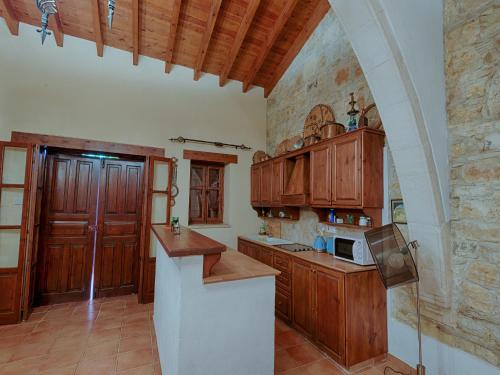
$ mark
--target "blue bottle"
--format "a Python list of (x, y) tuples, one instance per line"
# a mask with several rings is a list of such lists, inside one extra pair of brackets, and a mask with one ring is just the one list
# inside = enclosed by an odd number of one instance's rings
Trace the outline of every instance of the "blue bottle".
[(336, 217), (334, 209), (330, 209), (330, 211), (328, 215), (328, 222), (331, 223), (335, 223), (336, 221)]

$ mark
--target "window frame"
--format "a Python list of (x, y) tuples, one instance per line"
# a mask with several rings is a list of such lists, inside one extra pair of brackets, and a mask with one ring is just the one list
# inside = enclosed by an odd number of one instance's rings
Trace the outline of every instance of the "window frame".
[[(188, 221), (189, 225), (205, 225), (224, 224), (224, 173), (225, 165), (222, 163), (209, 162), (192, 160), (190, 166), (189, 204)], [(193, 190), (201, 191), (202, 203), (202, 207), (201, 218), (194, 218), (191, 216), (192, 200), (192, 196), (191, 194)], [(209, 201), (208, 197), (209, 193), (217, 190), (218, 194), (218, 216), (214, 218), (210, 218), (208, 214), (209, 210)], [(203, 172), (203, 180), (201, 186), (193, 186), (193, 175), (192, 171), (194, 167), (197, 168), (202, 168)], [(210, 170), (217, 170), (219, 174), (218, 188), (209, 187)]]

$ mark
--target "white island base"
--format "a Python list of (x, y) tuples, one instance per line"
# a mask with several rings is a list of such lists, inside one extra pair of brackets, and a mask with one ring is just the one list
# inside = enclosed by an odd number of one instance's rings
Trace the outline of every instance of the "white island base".
[[(275, 275), (270, 275), (239, 280), (204, 283), (203, 274), (203, 256), (169, 257), (165, 251), (158, 251), (156, 261), (154, 320), (160, 361), (163, 374), (168, 375), (272, 375), (274, 371), (274, 331)], [(238, 256), (246, 257), (238, 252)]]

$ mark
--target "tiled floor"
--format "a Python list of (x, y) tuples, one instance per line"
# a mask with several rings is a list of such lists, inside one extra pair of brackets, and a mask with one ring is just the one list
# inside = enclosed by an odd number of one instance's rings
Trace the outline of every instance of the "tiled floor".
[[(344, 370), (325, 354), (320, 351), (300, 334), (278, 319), (276, 322), (275, 341), (275, 374), (286, 375), (343, 375), (347, 374), (366, 375), (384, 375), (384, 370), (387, 365), (395, 370), (410, 375), (415, 374), (410, 367), (403, 362), (393, 357), (371, 364), (359, 368), (355, 371), (349, 373)], [(395, 375), (399, 373), (389, 370), (385, 371), (385, 375)]]
[[(153, 375), (161, 374), (152, 319), (152, 305), (138, 305), (135, 296), (128, 296), (95, 300), (91, 303), (75, 303), (55, 305), (35, 309), (28, 322), (16, 325), (0, 327), (0, 374), (5, 375), (15, 374), (20, 375), (40, 374), (61, 375), (100, 375), (127, 374)], [(295, 331), (280, 321), (276, 321), (276, 374), (285, 375), (339, 375), (343, 373), (333, 362)], [(382, 375), (384, 364), (379, 364), (362, 370), (359, 374), (368, 375)], [(402, 363), (390, 360), (392, 368), (407, 370)], [(386, 375), (394, 375), (389, 370)]]

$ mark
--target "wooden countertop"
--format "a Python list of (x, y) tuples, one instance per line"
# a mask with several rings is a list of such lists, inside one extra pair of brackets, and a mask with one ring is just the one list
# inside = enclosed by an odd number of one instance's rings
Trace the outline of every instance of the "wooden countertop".
[(180, 234), (173, 234), (170, 227), (165, 225), (153, 225), (152, 228), (158, 239), (169, 257), (176, 257), (202, 255), (220, 254), (226, 250), (226, 246), (199, 233), (183, 227)]
[(222, 254), (220, 261), (212, 268), (210, 276), (204, 278), (203, 281), (206, 284), (248, 279), (269, 276), (277, 276), (281, 272), (249, 257), (235, 250), (228, 250)]
[(279, 251), (283, 253), (323, 267), (348, 274), (349, 273), (361, 272), (373, 270), (377, 270), (375, 265), (363, 266), (340, 260), (331, 255), (314, 251), (294, 252), (287, 251), (275, 246), (256, 241), (244, 236), (239, 236), (239, 238), (248, 242), (261, 246), (267, 247), (275, 251)]

